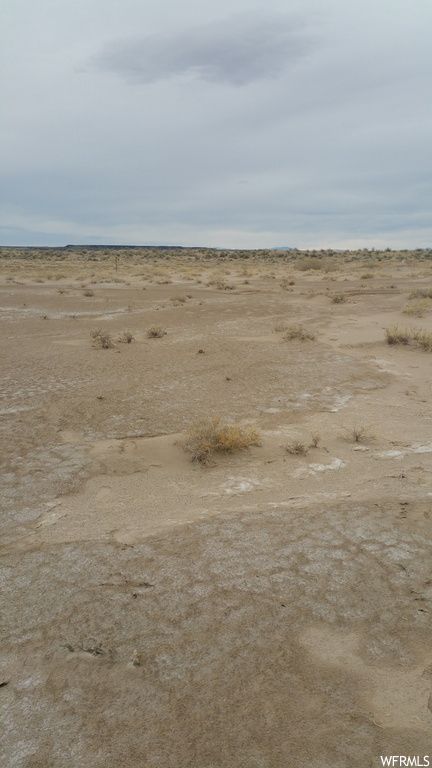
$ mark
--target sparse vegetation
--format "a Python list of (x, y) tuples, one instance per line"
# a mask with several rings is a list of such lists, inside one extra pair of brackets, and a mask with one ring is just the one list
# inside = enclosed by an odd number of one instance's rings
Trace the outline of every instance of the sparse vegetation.
[(373, 431), (372, 425), (355, 424), (351, 427), (344, 427), (344, 436), (347, 441), (357, 443), (363, 443), (375, 440), (376, 436)]
[(147, 335), (150, 338), (160, 338), (164, 337), (167, 333), (162, 327), (163, 326), (153, 326), (148, 330)]
[(430, 309), (432, 305), (432, 299), (426, 298), (414, 300), (411, 304), (406, 304), (402, 309), (403, 313), (420, 317), (422, 317), (426, 311)]
[(107, 332), (99, 329), (91, 331), (91, 336), (93, 340), (93, 346), (98, 348), (109, 349), (115, 346), (112, 336), (108, 331)]
[(308, 341), (316, 339), (316, 334), (314, 331), (306, 329), (300, 324), (299, 325), (287, 326), (283, 338), (285, 340), (291, 340), (298, 339), (302, 341)]
[(308, 449), (305, 443), (298, 439), (297, 439), (289, 443), (286, 447), (286, 451), (292, 455), (304, 456), (308, 453)]
[(314, 432), (311, 436), (309, 448), (316, 448), (318, 447), (322, 437), (320, 433), (318, 432)]
[(342, 292), (338, 292), (332, 296), (332, 303), (337, 304), (344, 303), (347, 301), (347, 297), (345, 293)]
[(187, 301), (187, 297), (185, 296), (172, 296), (174, 297), (170, 297), (170, 301), (172, 302), (173, 306), (178, 306), (182, 305)]
[(386, 340), (389, 345), (400, 344), (404, 344), (406, 345), (410, 343), (412, 336), (412, 334), (409, 329), (401, 329), (397, 326), (393, 326), (386, 329)]
[(388, 344), (393, 345), (400, 344), (409, 345), (416, 348), (420, 348), (428, 352), (432, 351), (432, 332), (420, 328), (400, 329), (396, 326), (394, 326), (386, 329), (386, 340)]
[(130, 344), (134, 339), (133, 333), (128, 331), (124, 331), (119, 335), (118, 340), (121, 343), (126, 343)]
[(245, 450), (251, 446), (259, 446), (261, 441), (258, 431), (253, 427), (244, 427), (238, 424), (222, 424), (219, 414), (208, 418), (203, 418), (193, 422), (188, 429), (186, 441), (184, 445), (185, 449), (192, 454), (192, 461), (196, 461), (204, 465), (208, 464), (211, 456), (216, 452), (229, 453)]
[(416, 289), (409, 294), (408, 298), (411, 299), (419, 299), (423, 298), (428, 299), (426, 298), (432, 299), (432, 289)]
[(291, 279), (283, 278), (280, 283), (280, 287), (284, 290), (289, 290), (291, 286), (295, 285), (295, 281), (292, 279)]
[(413, 345), (419, 347), (425, 351), (432, 352), (432, 332), (421, 329), (415, 329), (413, 332), (412, 341)]

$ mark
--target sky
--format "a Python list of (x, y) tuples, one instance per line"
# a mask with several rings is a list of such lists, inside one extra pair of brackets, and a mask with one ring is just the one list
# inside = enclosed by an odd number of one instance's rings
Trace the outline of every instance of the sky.
[(172, 0), (3, 0), (0, 63), (1, 204), (0, 245), (59, 246), (69, 244), (179, 245), (230, 248), (432, 248), (432, 2), (424, 0)]

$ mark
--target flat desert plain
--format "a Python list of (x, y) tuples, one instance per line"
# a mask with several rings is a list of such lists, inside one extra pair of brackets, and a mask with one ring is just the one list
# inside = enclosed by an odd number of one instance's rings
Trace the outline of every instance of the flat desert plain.
[[(2, 728), (0, 766), (7, 768), (368, 768), (382, 765), (381, 755), (432, 756), (432, 353), (414, 340), (432, 333), (432, 261), (411, 254), (304, 256), (189, 252), (121, 253), (115, 270), (113, 253), (6, 253), (1, 260), (1, 438), (2, 454), (0, 707)], [(222, 424), (258, 430), (260, 444), (235, 452), (216, 451), (201, 463), (185, 448), (191, 424), (217, 416)], [(386, 343), (386, 329), (398, 328), (412, 343)]]

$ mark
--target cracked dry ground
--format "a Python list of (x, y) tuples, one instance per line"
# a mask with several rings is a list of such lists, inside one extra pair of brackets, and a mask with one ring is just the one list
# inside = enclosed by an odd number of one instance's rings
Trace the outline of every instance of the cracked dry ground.
[[(384, 328), (404, 321), (400, 311), (409, 290), (428, 281), (395, 269), (361, 290), (359, 278), (347, 268), (338, 278), (349, 299), (341, 305), (331, 304), (323, 276), (301, 274), (290, 292), (259, 275), (227, 292), (198, 284), (97, 286), (91, 299), (74, 286), (63, 296), (51, 285), (2, 284), (2, 494), (0, 703), (2, 730), (0, 766), (11, 768), (331, 768), (379, 766), (381, 755), (426, 755), (432, 752), (432, 535), (432, 466), (431, 356), (422, 351), (385, 345)], [(258, 425), (264, 442), (245, 453), (218, 457), (207, 469), (192, 463), (180, 444), (192, 418), (211, 414)], [(116, 334), (131, 328), (135, 341), (106, 350), (93, 348), (89, 333), (98, 326)], [(300, 322), (317, 333), (316, 341), (284, 341), (273, 329), (280, 322)], [(304, 456), (289, 455), (285, 445), (321, 433), (319, 445)], [(374, 438), (363, 443), (347, 440), (354, 425), (373, 425)], [(162, 339), (147, 339), (147, 329), (156, 322), (168, 330)], [(180, 307), (168, 299), (180, 291), (191, 295)], [(420, 323), (431, 330), (430, 316)]]

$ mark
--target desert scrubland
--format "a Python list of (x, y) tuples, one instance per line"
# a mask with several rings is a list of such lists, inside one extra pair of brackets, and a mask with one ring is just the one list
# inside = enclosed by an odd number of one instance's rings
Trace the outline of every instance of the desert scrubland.
[(432, 252), (231, 252), (200, 249), (71, 249), (61, 250), (2, 249), (0, 253), (2, 510), (1, 523), (0, 766), (15, 768), (363, 768), (381, 765), (380, 755), (432, 755)]

